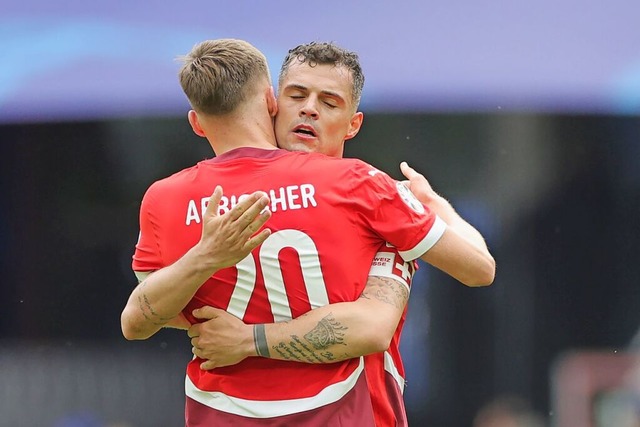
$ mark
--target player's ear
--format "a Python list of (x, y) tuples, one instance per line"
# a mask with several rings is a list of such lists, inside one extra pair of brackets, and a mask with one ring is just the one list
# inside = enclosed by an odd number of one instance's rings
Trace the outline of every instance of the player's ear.
[(271, 117), (275, 117), (278, 111), (277, 100), (274, 91), (273, 86), (270, 86), (266, 94), (266, 98), (268, 110)]
[(351, 139), (357, 135), (361, 127), (363, 122), (364, 116), (362, 112), (356, 112), (352, 117), (350, 121), (349, 129), (345, 137), (345, 140)]
[(194, 110), (190, 110), (188, 113), (188, 120), (195, 134), (201, 137), (206, 137), (205, 133), (201, 125), (197, 114)]

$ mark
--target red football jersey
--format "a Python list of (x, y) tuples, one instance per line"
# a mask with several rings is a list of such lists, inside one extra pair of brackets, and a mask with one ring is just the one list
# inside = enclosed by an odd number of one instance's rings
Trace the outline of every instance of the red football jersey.
[[(405, 259), (410, 260), (422, 255), (439, 239), (447, 225), (419, 202), (404, 186), (384, 173), (357, 159), (337, 159), (318, 154), (244, 148), (240, 148), (203, 162), (154, 183), (147, 191), (142, 202), (140, 216), (140, 234), (133, 261), (134, 271), (150, 272), (172, 264), (200, 240), (202, 215), (215, 186), (220, 184), (225, 192), (218, 211), (224, 213), (237, 203), (238, 199), (257, 190), (265, 191), (270, 196), (272, 217), (267, 224), (273, 234), (237, 266), (219, 271), (203, 284), (182, 313), (193, 323), (199, 321), (191, 315), (193, 309), (208, 305), (223, 309), (249, 323), (267, 323), (292, 319), (314, 308), (331, 303), (356, 300), (362, 292), (374, 256), (383, 242), (391, 242)], [(233, 366), (207, 371), (199, 370), (200, 360), (191, 361), (187, 369), (186, 397), (214, 410), (243, 417), (266, 419), (314, 410), (338, 401), (355, 388), (363, 368), (362, 358), (331, 364), (307, 364), (253, 357)]]
[[(376, 427), (393, 426), (397, 427), (408, 426), (408, 422), (403, 397), (405, 378), (405, 372), (399, 349), (401, 334), (406, 319), (407, 309), (406, 306), (387, 350), (382, 353), (377, 353), (365, 356), (365, 371), (372, 402)], [(374, 257), (369, 275), (390, 278), (398, 281), (404, 285), (409, 293), (414, 274), (418, 267), (415, 261), (406, 262), (399, 254), (396, 248), (386, 243)]]

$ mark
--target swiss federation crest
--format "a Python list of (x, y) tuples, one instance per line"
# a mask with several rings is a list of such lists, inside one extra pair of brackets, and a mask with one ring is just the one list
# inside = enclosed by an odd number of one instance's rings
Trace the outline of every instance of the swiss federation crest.
[(399, 194), (402, 200), (412, 209), (417, 212), (421, 214), (425, 212), (424, 206), (406, 186), (401, 182), (397, 182), (396, 185)]

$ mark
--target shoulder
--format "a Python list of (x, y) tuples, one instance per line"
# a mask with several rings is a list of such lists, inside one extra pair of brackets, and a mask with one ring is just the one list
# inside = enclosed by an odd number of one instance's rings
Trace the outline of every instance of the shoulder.
[(143, 205), (149, 205), (150, 203), (154, 203), (158, 200), (167, 199), (174, 194), (178, 195), (185, 190), (185, 187), (190, 185), (193, 179), (194, 174), (196, 174), (201, 164), (198, 164), (191, 167), (186, 168), (171, 175), (154, 181), (147, 189), (144, 194), (142, 200)]
[(362, 160), (355, 158), (337, 158), (318, 153), (298, 153), (305, 155), (309, 162), (314, 162), (320, 164), (326, 168), (333, 169), (354, 175), (372, 176), (373, 174), (381, 172), (380, 170)]
[(377, 189), (381, 187), (394, 187), (397, 181), (385, 172), (370, 164), (359, 159), (344, 159), (347, 163), (350, 178), (362, 186), (369, 188)]
[(155, 181), (147, 188), (147, 194), (152, 193), (162, 192), (180, 187), (190, 181), (192, 176), (198, 171), (201, 166), (200, 163), (191, 167), (183, 169), (168, 176)]

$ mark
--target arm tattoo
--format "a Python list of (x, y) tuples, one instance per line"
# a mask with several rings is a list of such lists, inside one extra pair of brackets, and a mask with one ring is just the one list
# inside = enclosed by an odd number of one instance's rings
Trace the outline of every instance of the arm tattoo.
[(318, 323), (314, 329), (304, 335), (304, 338), (313, 345), (315, 349), (321, 350), (333, 345), (339, 344), (344, 345), (344, 331), (348, 328), (340, 324), (330, 313), (322, 319)]
[[(271, 349), (285, 360), (313, 363), (329, 363), (354, 357), (348, 353), (334, 353), (339, 346), (346, 346), (345, 333), (348, 327), (342, 324), (330, 313), (320, 320), (315, 327), (301, 337), (297, 335), (291, 335), (289, 342), (283, 341), (272, 345)], [(409, 291), (405, 285), (399, 281), (387, 277), (371, 276), (368, 280), (367, 285), (360, 298), (375, 299), (403, 310), (408, 302)]]
[(367, 284), (360, 298), (375, 299), (393, 306), (400, 309), (404, 309), (408, 301), (409, 295), (409, 291), (404, 284), (396, 280), (387, 277), (371, 276), (368, 280)]
[(291, 340), (288, 343), (283, 341), (272, 346), (273, 350), (280, 355), (283, 359), (311, 363), (328, 363), (353, 357), (346, 353), (339, 355), (334, 354), (331, 348), (339, 345), (347, 345), (344, 341), (345, 332), (348, 328), (335, 319), (331, 313), (320, 320), (316, 326), (301, 338), (297, 335), (290, 335)]
[[(171, 317), (164, 317), (159, 315), (154, 309), (146, 294), (147, 293), (142, 292), (142, 294), (138, 296), (138, 302), (139, 308), (142, 314), (146, 320), (157, 326), (163, 326), (173, 318)], [(140, 286), (141, 288), (145, 286), (145, 283), (141, 283)]]

